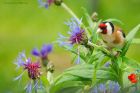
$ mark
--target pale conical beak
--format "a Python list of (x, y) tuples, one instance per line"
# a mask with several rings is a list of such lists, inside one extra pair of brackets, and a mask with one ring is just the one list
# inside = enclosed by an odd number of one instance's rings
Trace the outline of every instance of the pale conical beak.
[(99, 33), (103, 31), (99, 28), (98, 28), (96, 33)]

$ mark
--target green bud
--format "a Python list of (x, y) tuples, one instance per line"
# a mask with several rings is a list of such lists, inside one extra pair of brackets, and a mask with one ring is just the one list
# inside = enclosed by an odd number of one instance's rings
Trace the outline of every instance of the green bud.
[(64, 0), (54, 0), (55, 5), (60, 6), (63, 1)]

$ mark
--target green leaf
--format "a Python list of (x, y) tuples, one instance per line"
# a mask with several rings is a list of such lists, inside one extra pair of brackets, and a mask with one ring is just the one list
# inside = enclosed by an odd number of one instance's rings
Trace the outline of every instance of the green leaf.
[(113, 72), (115, 71), (112, 71), (112, 70), (108, 68), (108, 70), (98, 70), (97, 72), (97, 76), (96, 74), (97, 78), (98, 79), (111, 80), (115, 81), (117, 79), (117, 75)]
[[(113, 72), (115, 71), (111, 70), (111, 68), (100, 68), (100, 69), (96, 71), (96, 79), (93, 79), (95, 81), (92, 81), (92, 85), (95, 86), (102, 82), (108, 81), (109, 80), (116, 81), (117, 79), (117, 75)], [(94, 78), (94, 76), (92, 77)]]
[[(73, 47), (74, 48), (68, 48), (65, 46), (62, 47), (69, 51), (77, 55), (78, 55), (78, 54), (77, 50)], [(78, 53), (80, 54), (80, 58), (82, 58), (85, 62), (86, 60), (85, 56), (83, 52)]]
[(89, 26), (92, 27), (94, 23), (93, 22), (91, 18), (86, 9), (82, 7), (82, 8), (84, 12), (84, 14)]
[(125, 39), (126, 41), (124, 47), (123, 46), (121, 56), (125, 56), (126, 53), (129, 48), (130, 45), (134, 37), (139, 30), (140, 28), (140, 24), (138, 25), (129, 32)]
[(98, 26), (101, 22), (101, 20), (97, 21), (99, 22), (94, 22), (94, 25), (89, 29), (93, 32), (92, 33), (91, 39), (93, 43), (96, 43), (99, 39), (97, 32), (96, 34), (98, 27)]
[[(76, 93), (76, 91), (78, 91), (79, 90), (79, 88), (83, 88), (85, 86), (81, 81), (66, 81), (66, 82), (63, 82), (56, 85), (54, 85), (51, 87), (51, 89), (50, 89), (50, 93), (64, 93), (64, 90), (65, 90), (65, 92), (67, 91), (67, 93), (70, 93), (70, 92), (68, 92), (68, 91), (73, 91), (74, 93)], [(73, 89), (73, 88), (77, 88), (77, 89)], [(66, 88), (68, 88), (66, 89)], [(68, 90), (67, 90), (68, 89)], [(77, 89), (78, 89), (78, 90)], [(61, 91), (61, 92), (60, 91)]]
[(132, 40), (125, 42), (125, 44), (123, 48), (122, 49), (121, 56), (125, 56), (128, 50), (130, 45), (131, 45), (131, 42)]
[(131, 68), (138, 69), (140, 70), (140, 63), (132, 59), (125, 57), (123, 57), (123, 61), (125, 64)]
[(98, 34), (96, 32), (98, 28), (98, 26), (101, 22), (101, 20), (100, 20), (97, 22), (93, 22), (93, 20), (92, 20), (90, 15), (88, 13), (85, 8), (82, 8), (84, 12), (85, 17), (89, 26), (88, 29), (87, 27), (89, 34), (90, 32), (91, 37), (90, 35), (92, 42), (96, 43), (98, 39)]
[(111, 18), (104, 21), (115, 22), (116, 22), (122, 25), (125, 24), (123, 22), (119, 20), (114, 18)]
[(81, 64), (83, 65), (78, 65), (70, 68), (63, 72), (66, 74), (70, 74), (73, 75), (84, 78), (88, 78), (88, 79), (92, 78), (93, 74), (93, 72), (94, 66), (90, 64)]
[(99, 59), (100, 57), (103, 53), (101, 52), (95, 52), (95, 50), (91, 56), (90, 55), (87, 61), (87, 63), (91, 64)]
[(83, 87), (76, 86), (75, 88), (75, 86), (73, 87), (64, 88), (59, 91), (56, 92), (58, 93), (82, 93), (83, 89)]
[(139, 30), (140, 28), (140, 24), (138, 25), (130, 31), (126, 37), (126, 41), (131, 41)]
[(103, 60), (101, 61), (99, 65), (102, 66), (106, 63), (109, 62), (110, 58), (106, 56), (105, 56)]
[(47, 81), (47, 77), (42, 75), (40, 78), (44, 86), (45, 85), (47, 86), (50, 85), (48, 79)]
[(140, 44), (140, 39), (138, 38), (134, 38), (132, 42), (132, 44)]
[(60, 74), (62, 75), (58, 78), (56, 78), (55, 83), (56, 85), (63, 82), (68, 81), (78, 81), (82, 78), (80, 78), (73, 75), (67, 74), (62, 73), (64, 74)]
[(75, 80), (80, 80), (78, 79), (82, 80), (87, 79), (87, 81), (90, 81), (91, 77), (92, 79), (93, 65), (87, 64), (83, 64), (81, 65), (77, 65), (67, 69), (68, 70), (66, 70), (59, 76), (55, 79), (55, 84), (61, 83), (66, 81)]

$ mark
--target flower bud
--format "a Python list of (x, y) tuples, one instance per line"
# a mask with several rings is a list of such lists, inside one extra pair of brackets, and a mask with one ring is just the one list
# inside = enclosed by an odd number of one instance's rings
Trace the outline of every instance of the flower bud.
[(63, 1), (61, 0), (54, 0), (55, 5), (60, 6)]

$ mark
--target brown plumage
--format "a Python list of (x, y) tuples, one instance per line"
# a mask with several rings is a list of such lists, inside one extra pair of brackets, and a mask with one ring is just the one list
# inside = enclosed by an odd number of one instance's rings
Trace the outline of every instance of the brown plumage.
[(100, 34), (101, 35), (104, 42), (107, 46), (109, 48), (114, 48), (114, 47), (118, 48), (122, 48), (124, 45), (124, 43), (125, 35), (119, 27), (115, 26), (110, 22), (103, 22), (105, 23), (101, 23), (99, 26)]

